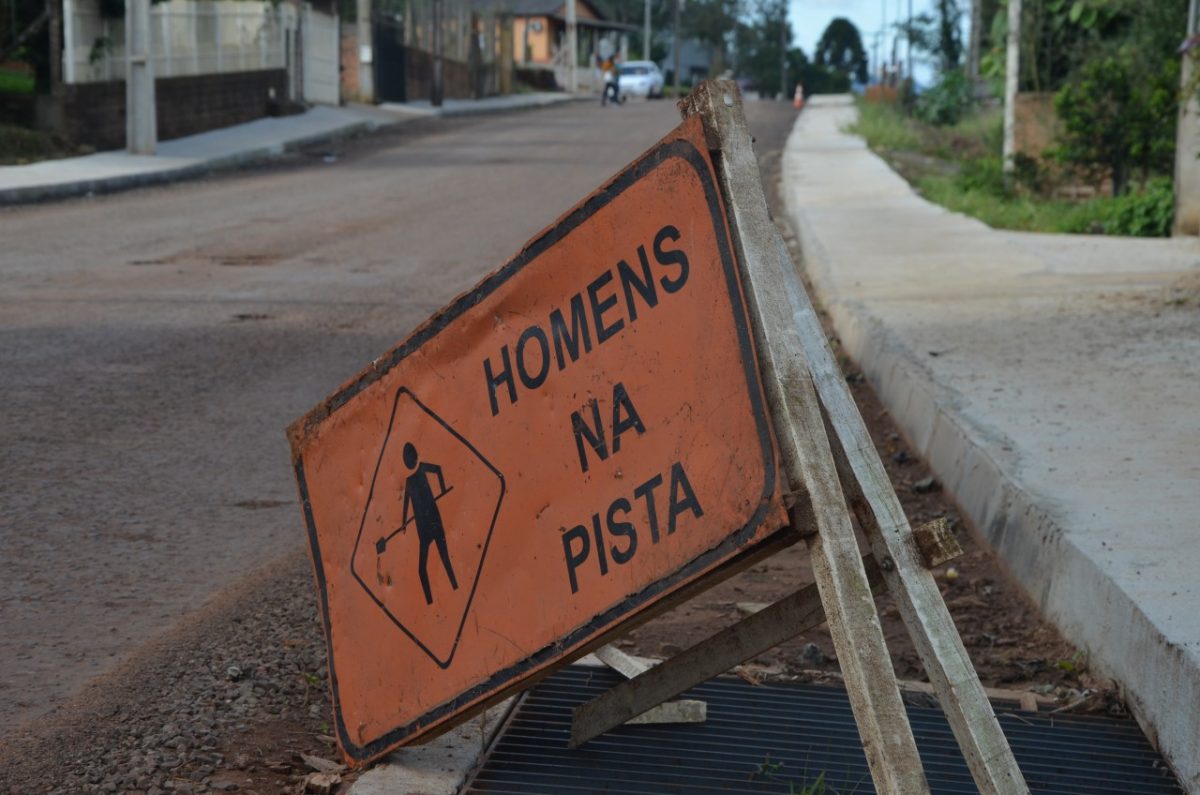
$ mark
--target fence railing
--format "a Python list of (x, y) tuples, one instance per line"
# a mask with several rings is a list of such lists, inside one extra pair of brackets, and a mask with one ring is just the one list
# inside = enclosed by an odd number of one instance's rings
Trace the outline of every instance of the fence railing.
[[(171, 0), (151, 7), (151, 54), (155, 77), (172, 77), (288, 67), (287, 43), (289, 28), (295, 26), (295, 14), (284, 14), (284, 7), (254, 0)], [(83, 83), (123, 79), (125, 71), (124, 20), (107, 18), (101, 15), (98, 0), (64, 0), (64, 82)]]

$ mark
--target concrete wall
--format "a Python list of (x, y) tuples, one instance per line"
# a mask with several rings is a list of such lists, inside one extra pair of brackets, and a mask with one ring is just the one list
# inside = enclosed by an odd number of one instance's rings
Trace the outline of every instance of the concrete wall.
[[(268, 115), (271, 91), (280, 101), (286, 97), (287, 79), (286, 69), (158, 79), (156, 83), (158, 136), (162, 141), (254, 120)], [(69, 139), (101, 149), (119, 149), (125, 147), (125, 81), (110, 81), (99, 83), (65, 85), (60, 107), (44, 110), (43, 118), (58, 120), (53, 125)]]

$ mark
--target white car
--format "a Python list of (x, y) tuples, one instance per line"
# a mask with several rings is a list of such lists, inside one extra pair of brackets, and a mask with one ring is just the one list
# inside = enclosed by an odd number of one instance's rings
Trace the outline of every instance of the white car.
[(652, 61), (631, 61), (619, 65), (618, 70), (619, 89), (622, 95), (652, 98), (663, 96), (664, 79), (659, 67)]

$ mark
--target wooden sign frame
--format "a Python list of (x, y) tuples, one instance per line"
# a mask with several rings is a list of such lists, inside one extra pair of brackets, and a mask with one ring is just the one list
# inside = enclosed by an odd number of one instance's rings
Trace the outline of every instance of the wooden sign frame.
[[(957, 546), (943, 523), (911, 529), (782, 238), (769, 214), (736, 83), (708, 80), (680, 104), (686, 124), (672, 134), (703, 138), (716, 180), (710, 204), (718, 234), (727, 226), (729, 238), (720, 245), (732, 255), (730, 289), (743, 300), (750, 331), (739, 327), (739, 337), (756, 350), (758, 366), (752, 390), (760, 389), (779, 458), (771, 489), (778, 521), (767, 536), (709, 561), (701, 576), (651, 584), (672, 591), (615, 620), (521, 658), (517, 675), (454, 699), (445, 713), (423, 715), (417, 722), (357, 747), (335, 711), (340, 741), (351, 764), (365, 762), (410, 739), (427, 740), (552, 671), (802, 537), (808, 546), (816, 582), (655, 667), (624, 666), (628, 680), (576, 710), (570, 743), (578, 745), (652, 710), (683, 691), (825, 621), (830, 630), (875, 787), (880, 793), (926, 794), (929, 790), (872, 597), (881, 588), (891, 592), (979, 790), (990, 795), (1021, 795), (1029, 791), (929, 569), (955, 556)], [(417, 331), (413, 337), (291, 428), (297, 475), (305, 507), (328, 634), (331, 630), (325, 580), (302, 454), (310, 432), (446, 324), (478, 302), (471, 293)], [(552, 240), (554, 226), (509, 264), (475, 288), (482, 295), (499, 285)], [(647, 157), (559, 221), (566, 228), (576, 215), (601, 208)], [(866, 534), (871, 554), (862, 557), (850, 511)], [(786, 518), (778, 494), (789, 495)]]
[[(817, 582), (614, 688), (576, 710), (571, 743), (576, 746), (683, 691), (827, 620), (876, 789), (888, 793), (926, 793), (929, 789), (887, 651), (872, 593), (882, 586), (892, 594), (978, 788), (985, 794), (1020, 795), (1029, 791), (929, 569), (955, 555), (952, 538), (943, 526), (911, 529), (784, 242), (769, 215), (737, 85), (731, 81), (707, 81), (680, 103), (684, 118), (701, 117), (717, 171), (747, 298), (769, 406), (781, 451), (783, 474), (792, 490), (808, 495), (793, 511), (793, 526), (817, 530), (806, 537)], [(866, 534), (872, 554), (862, 559), (849, 516), (852, 508)]]

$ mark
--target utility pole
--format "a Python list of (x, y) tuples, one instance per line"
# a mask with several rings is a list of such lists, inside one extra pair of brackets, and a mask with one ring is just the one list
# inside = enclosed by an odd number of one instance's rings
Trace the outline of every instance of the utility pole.
[(155, 154), (157, 138), (155, 94), (153, 66), (150, 56), (150, 0), (126, 0), (126, 92), (127, 150), (134, 154), (151, 155)]
[(886, 82), (887, 69), (882, 65), (887, 58), (887, 0), (881, 0), (881, 32), (880, 55), (880, 83)]
[[(1185, 90), (1192, 89), (1182, 99), (1178, 116), (1174, 187), (1175, 195), (1175, 213), (1172, 235), (1200, 235), (1200, 105), (1192, 82), (1195, 69), (1193, 57), (1195, 51), (1189, 51), (1182, 56), (1181, 85)], [(1190, 0), (1186, 40), (1190, 40), (1197, 32), (1199, 0)]]
[(912, 45), (913, 7), (912, 0), (908, 0), (908, 22), (906, 34), (906, 74), (909, 80), (914, 82), (911, 84), (915, 87), (915, 81), (913, 77)]
[(443, 83), (443, 26), (442, 22), (443, 8), (443, 0), (432, 0), (432, 11), (433, 33), (432, 37), (433, 53), (431, 96), (431, 106), (440, 107), (443, 103), (444, 88)]
[(375, 101), (373, 59), (373, 33), (371, 0), (356, 0), (356, 31), (359, 54), (358, 83), (359, 89), (359, 100), (370, 103)]
[(652, 60), (651, 33), (651, 0), (645, 0), (644, 5), (644, 35), (643, 60)]
[(780, 35), (781, 59), (780, 63), (781, 71), (781, 78), (780, 101), (786, 101), (789, 99), (787, 90), (788, 84), (787, 41), (787, 0), (780, 0), (780, 4), (782, 12), (780, 30)]
[(672, 46), (673, 56), (673, 73), (674, 95), (676, 99), (680, 98), (681, 83), (680, 76), (680, 48), (681, 44), (680, 29), (680, 10), (681, 0), (673, 0), (673, 42)]
[(1011, 174), (1015, 167), (1015, 109), (1019, 78), (1020, 56), (1021, 0), (1008, 0), (1008, 22), (1005, 85), (1003, 141), (1003, 169), (1006, 174)]
[(568, 66), (568, 90), (572, 93), (578, 92), (578, 41), (576, 0), (566, 0), (566, 19), (567, 45), (569, 61)]

